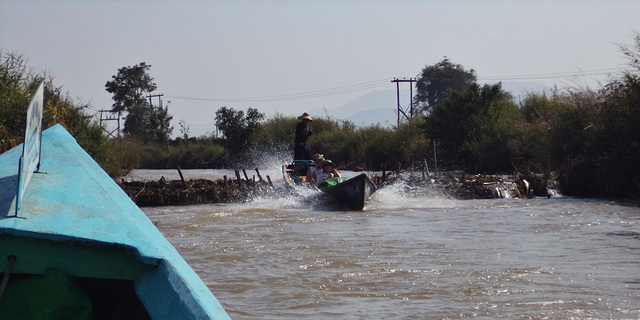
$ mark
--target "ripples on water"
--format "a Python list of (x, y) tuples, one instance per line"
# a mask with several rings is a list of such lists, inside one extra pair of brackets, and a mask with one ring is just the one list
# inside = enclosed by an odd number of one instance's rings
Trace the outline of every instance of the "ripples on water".
[(640, 208), (601, 201), (567, 198), (535, 199), (455, 200), (432, 191), (415, 191), (401, 184), (378, 190), (365, 212), (336, 212), (329, 202), (311, 194), (302, 198), (258, 199), (249, 203), (148, 208), (143, 209), (202, 278), (234, 319), (459, 319), (465, 318), (484, 319), (507, 318), (532, 319), (640, 319)]

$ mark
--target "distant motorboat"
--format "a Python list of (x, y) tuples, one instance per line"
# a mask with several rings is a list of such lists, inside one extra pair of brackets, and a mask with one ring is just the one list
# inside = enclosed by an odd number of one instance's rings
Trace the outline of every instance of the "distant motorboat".
[[(376, 190), (376, 186), (365, 173), (363, 173), (351, 178), (340, 182), (334, 185), (321, 188), (319, 190), (329, 195), (339, 203), (345, 206), (351, 210), (363, 210), (369, 199)], [(283, 164), (283, 178), (287, 186), (291, 188), (301, 187), (305, 183), (307, 169), (314, 164), (309, 160), (297, 160), (290, 164)]]

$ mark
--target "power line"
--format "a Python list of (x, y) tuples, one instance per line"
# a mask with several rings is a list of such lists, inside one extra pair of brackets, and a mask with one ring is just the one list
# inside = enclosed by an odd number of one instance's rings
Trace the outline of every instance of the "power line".
[[(185, 96), (167, 96), (167, 98), (179, 100), (207, 101), (214, 102), (270, 102), (300, 100), (332, 96), (373, 89), (389, 85), (389, 78), (383, 79), (339, 87), (287, 94), (251, 97), (243, 98), (239, 97), (231, 98), (213, 98)], [(620, 70), (618, 69), (597, 69), (593, 70), (589, 70), (569, 72), (511, 75), (479, 77), (478, 80), (483, 81), (505, 81), (526, 80), (566, 78), (592, 76), (607, 75)]]
[(500, 76), (496, 76), (482, 77), (477, 80), (481, 80), (486, 81), (491, 80), (499, 81), (506, 80), (521, 80), (542, 79), (546, 79), (563, 78), (581, 76), (586, 76), (605, 75), (610, 74), (615, 71), (621, 71), (618, 69), (598, 69), (596, 70), (589, 70), (573, 72), (562, 72), (552, 73), (532, 74), (516, 75)]
[(203, 101), (226, 102), (266, 102), (281, 101), (298, 100), (330, 96), (343, 94), (371, 89), (384, 86), (388, 86), (388, 78), (385, 79), (377, 80), (346, 86), (327, 89), (288, 94), (267, 96), (263, 96), (244, 98), (207, 98), (178, 96), (173, 96), (167, 97), (172, 99), (193, 100)]

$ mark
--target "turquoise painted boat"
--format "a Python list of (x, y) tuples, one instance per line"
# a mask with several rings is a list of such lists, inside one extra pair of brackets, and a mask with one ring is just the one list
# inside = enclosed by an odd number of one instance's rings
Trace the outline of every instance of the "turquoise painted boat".
[[(20, 201), (16, 194), (18, 182), (18, 163), (24, 148), (19, 146), (0, 155), (0, 270), (3, 281), (0, 287), (0, 318), (21, 319), (231, 319), (206, 285), (146, 216), (121, 189), (77, 143), (73, 137), (59, 124), (42, 132), (39, 172), (32, 174)], [(20, 202), (16, 211), (16, 200)]]

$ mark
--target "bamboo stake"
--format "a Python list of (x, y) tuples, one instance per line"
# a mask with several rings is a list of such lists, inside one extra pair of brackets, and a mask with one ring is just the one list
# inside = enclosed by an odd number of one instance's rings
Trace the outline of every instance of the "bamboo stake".
[(240, 174), (239, 169), (235, 169), (235, 174), (237, 179), (237, 183), (240, 187), (241, 183), (241, 178)]
[(269, 175), (266, 176), (269, 184), (269, 186), (274, 187), (274, 186), (271, 179)]
[(425, 170), (427, 176), (430, 176), (430, 174), (427, 161), (425, 157), (423, 160), (424, 160)]
[(263, 179), (260, 173), (258, 168), (256, 166), (255, 170), (258, 176), (260, 183), (261, 181), (262, 183)]
[(183, 185), (185, 187), (187, 186), (182, 172), (180, 166), (178, 166), (177, 169)]
[(437, 141), (433, 140), (434, 159), (435, 167), (435, 171), (437, 174), (438, 170), (437, 153), (437, 151), (436, 142)]

